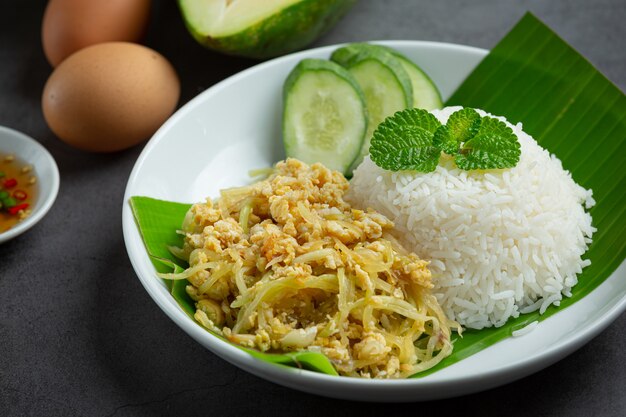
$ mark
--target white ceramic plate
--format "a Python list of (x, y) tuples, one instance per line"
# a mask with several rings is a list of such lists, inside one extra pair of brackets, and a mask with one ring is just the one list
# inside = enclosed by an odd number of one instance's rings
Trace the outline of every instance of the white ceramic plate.
[(23, 233), (32, 227), (44, 217), (52, 206), (56, 198), (59, 187), (59, 172), (55, 161), (48, 151), (39, 143), (25, 134), (9, 128), (0, 126), (0, 152), (7, 154), (14, 154), (19, 158), (33, 166), (38, 182), (38, 195), (30, 215), (25, 219), (7, 231), (0, 234), (0, 244), (14, 238)]
[[(249, 169), (266, 167), (283, 158), (280, 127), (282, 84), (290, 70), (303, 58), (327, 58), (338, 46), (330, 46), (298, 53), (263, 63), (231, 77), (202, 93), (174, 114), (151, 139), (138, 159), (128, 182), (123, 205), (123, 230), (129, 257), (140, 280), (152, 298), (171, 319), (192, 337), (211, 351), (237, 366), (263, 378), (296, 389), (337, 398), (373, 401), (410, 401), (438, 399), (480, 391), (512, 381), (542, 369), (569, 354), (595, 336), (617, 317), (626, 308), (626, 263), (589, 296), (539, 324), (532, 332), (517, 338), (510, 338), (460, 362), (424, 378), (404, 380), (364, 380), (326, 375), (268, 364), (258, 360), (208, 333), (185, 314), (170, 295), (161, 280), (157, 279), (134, 221), (128, 202), (131, 196), (141, 195), (181, 202), (194, 202), (218, 195), (219, 189), (247, 183)], [(482, 49), (441, 43), (410, 41), (380, 42), (397, 49), (412, 59), (426, 71), (440, 88), (445, 100), (488, 52)]]

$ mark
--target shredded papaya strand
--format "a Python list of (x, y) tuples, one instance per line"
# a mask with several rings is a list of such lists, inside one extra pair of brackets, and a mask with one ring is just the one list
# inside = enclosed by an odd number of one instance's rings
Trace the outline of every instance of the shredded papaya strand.
[(375, 326), (375, 321), (373, 315), (373, 313), (374, 309), (372, 305), (366, 305), (363, 309), (362, 318), (362, 322), (363, 326), (366, 331), (370, 331), (374, 330)]
[(184, 261), (188, 261), (188, 255), (184, 249), (174, 246), (172, 246), (168, 245), (167, 248), (169, 251), (171, 253), (177, 258)]
[(328, 257), (335, 255), (335, 250), (331, 248), (324, 248), (326, 249), (321, 249), (309, 252), (294, 258), (293, 262), (294, 264), (301, 263), (307, 263), (319, 261), (323, 260)]
[(235, 275), (235, 282), (240, 293), (240, 294), (244, 294), (247, 293), (248, 289), (244, 279), (244, 275), (246, 271), (250, 268), (240, 266), (242, 262), (240, 262), (240, 264), (236, 266)]
[(199, 264), (189, 268), (182, 272), (178, 273), (156, 273), (160, 278), (170, 280), (181, 280), (186, 279), (199, 272), (210, 268), (214, 268), (219, 264), (216, 262), (208, 262), (206, 263)]
[(392, 294), (394, 290), (393, 286), (387, 282), (383, 280), (378, 277), (376, 277), (372, 280), (374, 289), (379, 289), (389, 294)]
[(198, 291), (200, 294), (204, 294), (215, 285), (215, 283), (230, 272), (230, 268), (222, 265), (223, 264), (218, 264), (212, 271), (209, 276), (209, 279), (204, 282), (198, 287)]
[[(275, 168), (271, 167), (267, 167), (265, 168), (253, 169), (248, 171), (248, 174), (250, 178), (264, 179), (268, 177), (273, 174)], [(265, 177), (263, 178), (257, 178), (259, 177)]]
[(239, 222), (241, 229), (242, 227), (243, 232), (247, 234), (249, 230), (249, 218), (253, 207), (251, 199), (247, 199), (246, 202), (239, 212)]

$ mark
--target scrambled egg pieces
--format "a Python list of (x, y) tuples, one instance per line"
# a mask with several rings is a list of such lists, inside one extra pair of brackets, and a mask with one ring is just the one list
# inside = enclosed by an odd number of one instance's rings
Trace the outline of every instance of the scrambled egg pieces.
[(318, 164), (308, 166), (294, 158), (277, 164), (271, 177), (250, 186), (223, 190), (219, 199), (193, 205), (187, 215), (182, 228), (185, 235), (181, 256), (188, 258), (189, 268), (177, 278), (188, 278), (187, 292), (196, 303), (196, 320), (207, 328), (224, 336), (231, 342), (263, 351), (282, 351), (305, 350), (324, 353), (342, 375), (384, 378), (403, 377), (433, 366), (451, 352), (450, 326), (455, 324), (446, 319), (434, 296), (430, 294), (431, 276), (425, 261), (406, 251), (387, 233), (394, 226), (390, 220), (372, 210), (365, 211), (352, 208), (342, 197), (350, 185), (343, 175)]

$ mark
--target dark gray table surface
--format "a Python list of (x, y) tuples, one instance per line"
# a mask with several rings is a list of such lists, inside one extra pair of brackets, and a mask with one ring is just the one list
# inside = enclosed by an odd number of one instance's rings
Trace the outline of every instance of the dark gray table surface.
[[(265, 381), (233, 367), (197, 344), (163, 314), (139, 284), (128, 260), (122, 238), (121, 211), (123, 192), (129, 174), (142, 146), (110, 155), (93, 155), (74, 150), (58, 140), (46, 126), (39, 106), (42, 88), (51, 70), (41, 53), (40, 28), (45, 1), (2, 1), (0, 7), (0, 124), (17, 129), (39, 140), (56, 157), (61, 173), (61, 189), (54, 207), (43, 221), (25, 235), (0, 246), (0, 416), (263, 415), (443, 415), (626, 416), (626, 357), (624, 350), (626, 315), (620, 317), (594, 340), (565, 359), (532, 376), (486, 392), (448, 400), (404, 405), (367, 404), (327, 399), (284, 388)], [(406, 39), (444, 41), (491, 48), (528, 9), (534, 12), (624, 90), (626, 83), (626, 3), (622, 0), (361, 0), (338, 26), (314, 45), (378, 39)], [(186, 32), (174, 1), (155, 1), (146, 43), (168, 57), (176, 68), (182, 81), (181, 105), (216, 82), (256, 63), (249, 60), (222, 56), (201, 48)]]

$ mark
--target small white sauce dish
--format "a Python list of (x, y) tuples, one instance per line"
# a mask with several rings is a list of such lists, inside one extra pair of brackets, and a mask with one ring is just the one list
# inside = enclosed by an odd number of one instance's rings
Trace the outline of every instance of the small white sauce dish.
[(30, 137), (16, 130), (0, 126), (0, 151), (4, 154), (11, 154), (33, 166), (38, 182), (38, 195), (30, 215), (15, 226), (4, 232), (0, 233), (0, 244), (17, 237), (32, 227), (44, 217), (52, 206), (57, 196), (60, 182), (58, 167), (53, 157), (42, 145)]

